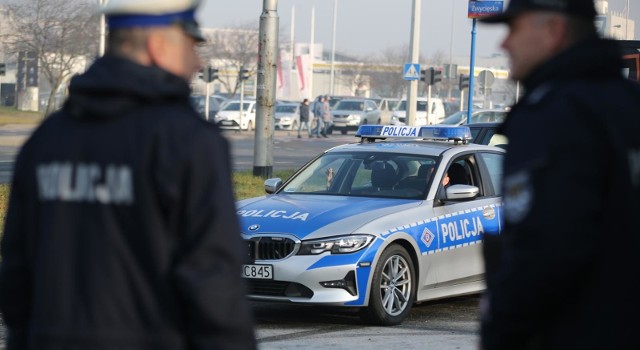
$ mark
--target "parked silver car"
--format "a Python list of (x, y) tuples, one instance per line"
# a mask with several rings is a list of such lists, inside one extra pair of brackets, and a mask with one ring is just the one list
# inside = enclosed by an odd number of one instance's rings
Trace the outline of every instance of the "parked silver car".
[(360, 125), (371, 124), (380, 124), (381, 120), (381, 112), (377, 105), (373, 100), (363, 99), (342, 99), (334, 107), (332, 111), (333, 125), (333, 130), (339, 131), (343, 134), (347, 134), (348, 131), (356, 131)]
[(287, 102), (285, 103), (281, 103), (276, 106), (274, 118), (275, 119), (274, 124), (275, 129), (282, 130), (297, 130), (299, 123), (299, 103), (291, 102)]

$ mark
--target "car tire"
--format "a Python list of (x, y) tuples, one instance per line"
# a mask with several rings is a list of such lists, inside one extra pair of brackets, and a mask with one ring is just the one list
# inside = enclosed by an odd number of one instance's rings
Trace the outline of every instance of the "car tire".
[(399, 245), (394, 244), (385, 249), (381, 255), (375, 267), (371, 287), (368, 306), (362, 309), (362, 319), (375, 325), (388, 326), (400, 324), (406, 317), (409, 313), (414, 302), (416, 293), (415, 272), (413, 262), (406, 249)]

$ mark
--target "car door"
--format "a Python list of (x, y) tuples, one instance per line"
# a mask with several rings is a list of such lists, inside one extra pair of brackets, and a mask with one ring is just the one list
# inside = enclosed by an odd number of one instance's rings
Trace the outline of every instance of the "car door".
[[(482, 282), (484, 278), (484, 266), (482, 258), (482, 237), (486, 234), (499, 232), (501, 228), (500, 219), (501, 198), (496, 187), (500, 185), (497, 177), (501, 175), (502, 153), (496, 151), (489, 156), (474, 153), (457, 156), (448, 164), (446, 173), (451, 171), (453, 167), (462, 168), (464, 172), (463, 176), (455, 180), (450, 186), (459, 185), (476, 186), (479, 194), (473, 199), (461, 200), (452, 200), (447, 197), (445, 187), (441, 184), (445, 176), (439, 178), (440, 184), (434, 207), (434, 212), (437, 219), (437, 231), (438, 245), (440, 250), (434, 262), (438, 281), (437, 287), (452, 287)], [(486, 158), (492, 160), (493, 167), (488, 171)]]
[(368, 125), (369, 124), (375, 124), (380, 122), (380, 111), (377, 107), (374, 101), (366, 100), (365, 103), (365, 119)]

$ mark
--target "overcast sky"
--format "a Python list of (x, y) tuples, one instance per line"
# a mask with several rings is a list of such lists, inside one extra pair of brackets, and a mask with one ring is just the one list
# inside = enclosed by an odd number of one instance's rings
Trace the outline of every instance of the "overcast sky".
[[(410, 40), (412, 0), (337, 0), (336, 48), (338, 52), (362, 56), (375, 55), (386, 48), (408, 45)], [(471, 20), (467, 18), (468, 0), (422, 0), (422, 8), (420, 38), (420, 53), (429, 57), (439, 51), (448, 57), (451, 49), (453, 56), (469, 55), (471, 43)], [(315, 41), (324, 44), (326, 50), (330, 50), (332, 38), (334, 0), (278, 0), (277, 4), (280, 26), (281, 41), (289, 42), (291, 29), (292, 7), (295, 7), (295, 30), (294, 34), (296, 42), (309, 42), (311, 30), (311, 9), (315, 4)], [(204, 0), (204, 5), (198, 15), (203, 27), (220, 28), (255, 22), (257, 27), (263, 6), (263, 0)], [(488, 25), (478, 24), (477, 29), (476, 43), (477, 56), (488, 56), (494, 53), (502, 53), (499, 45), (506, 32), (505, 27), (501, 25)], [(629, 0), (631, 9), (629, 18), (636, 21), (635, 39), (640, 40), (640, 2), (636, 0)], [(626, 0), (609, 0), (609, 11), (623, 12)]]

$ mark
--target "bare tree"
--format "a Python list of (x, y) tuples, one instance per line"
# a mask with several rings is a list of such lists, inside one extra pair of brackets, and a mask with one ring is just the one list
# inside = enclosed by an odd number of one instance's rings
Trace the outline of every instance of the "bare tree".
[(51, 88), (51, 92), (45, 113), (47, 116), (55, 107), (55, 92), (61, 87), (63, 83), (76, 73), (87, 57), (94, 55), (97, 50), (97, 17), (93, 15), (96, 4), (91, 5), (84, 0), (20, 0), (9, 3), (6, 7), (9, 11), (9, 32), (3, 37), (9, 53), (16, 54), (20, 52), (33, 52), (37, 57), (40, 74), (45, 77)]
[[(389, 97), (400, 97), (406, 94), (407, 82), (403, 79), (402, 72), (405, 63), (409, 63), (410, 52), (409, 47), (406, 43), (405, 45), (395, 46), (389, 47), (383, 50), (380, 55), (372, 60), (374, 62), (378, 64), (380, 68), (370, 74), (371, 78), (371, 87), (372, 91), (376, 91), (378, 95)], [(425, 58), (421, 55), (418, 62), (425, 62)]]
[(237, 78), (235, 73), (239, 71), (241, 67), (249, 71), (249, 76), (255, 75), (257, 67), (258, 57), (259, 34), (257, 26), (254, 22), (249, 22), (230, 29), (219, 29), (204, 33), (208, 41), (200, 48), (200, 54), (203, 58), (205, 62), (214, 62), (214, 65), (220, 70), (219, 79), (222, 85), (234, 96), (238, 91), (241, 83)]

